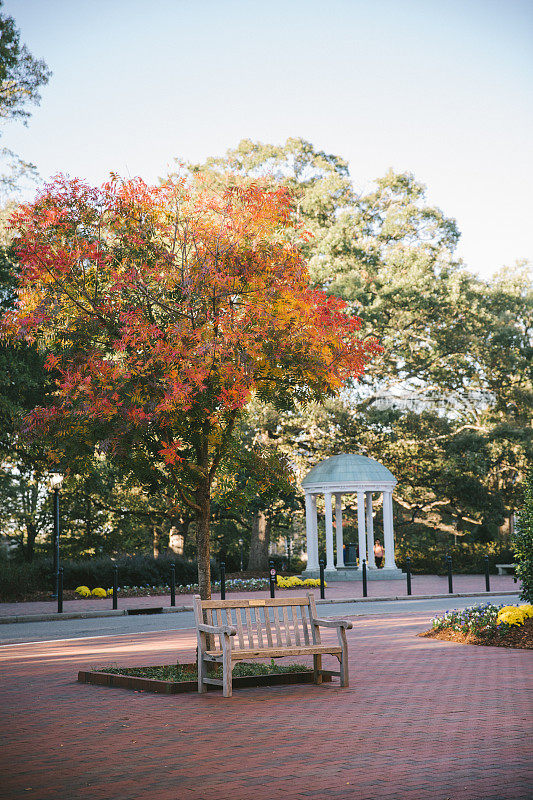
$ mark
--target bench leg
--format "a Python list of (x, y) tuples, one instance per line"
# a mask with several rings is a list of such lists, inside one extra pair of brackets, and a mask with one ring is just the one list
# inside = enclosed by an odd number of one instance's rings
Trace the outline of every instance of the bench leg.
[(198, 648), (197, 666), (198, 676), (198, 692), (203, 693), (207, 692), (207, 685), (205, 684), (203, 679), (206, 677), (206, 663), (202, 657), (202, 653), (200, 648)]
[(222, 662), (223, 668), (223, 697), (232, 697), (232, 671), (231, 652), (229, 647), (223, 647), (223, 658)]
[(322, 655), (313, 655), (314, 675), (314, 683), (318, 685), (322, 683), (322, 676), (320, 672), (322, 668)]
[(344, 628), (340, 628), (338, 634), (339, 640), (342, 650), (339, 657), (340, 669), (340, 687), (349, 687), (348, 654), (346, 635)]

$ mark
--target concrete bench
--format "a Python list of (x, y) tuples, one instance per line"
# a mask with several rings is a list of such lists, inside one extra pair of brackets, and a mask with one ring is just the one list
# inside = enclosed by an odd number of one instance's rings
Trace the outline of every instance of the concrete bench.
[[(284, 599), (246, 599), (202, 601), (198, 594), (194, 598), (194, 607), (198, 646), (198, 691), (203, 694), (207, 689), (206, 684), (222, 686), (224, 698), (232, 695), (232, 670), (235, 663), (252, 659), (312, 655), (314, 667), (314, 680), (316, 684), (321, 683), (323, 674), (339, 676), (342, 688), (349, 685), (347, 644), (345, 630), (353, 627), (351, 621), (323, 619), (317, 617), (314, 595), (303, 596)], [(325, 645), (321, 643), (320, 627), (337, 628), (338, 645)], [(333, 655), (339, 660), (340, 668), (338, 672), (322, 669), (322, 655)], [(223, 670), (222, 680), (210, 676), (207, 668), (210, 663), (221, 663)]]
[(510, 574), (514, 574), (516, 566), (515, 564), (495, 564), (496, 570), (497, 568), (498, 575)]

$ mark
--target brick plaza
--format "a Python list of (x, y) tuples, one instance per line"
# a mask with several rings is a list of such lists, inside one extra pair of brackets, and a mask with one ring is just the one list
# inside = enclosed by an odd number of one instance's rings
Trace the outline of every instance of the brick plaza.
[(531, 682), (533, 659), (531, 651), (469, 646), (418, 638), (416, 633), (428, 627), (428, 614), (354, 618), (354, 629), (348, 632), (351, 686), (343, 691), (334, 684), (239, 689), (226, 701), (218, 693), (165, 696), (77, 684), (77, 671), (88, 666), (158, 664), (194, 660), (195, 639), (193, 630), (7, 646), (0, 649), (1, 703), (0, 798), (44, 800), (230, 800), (319, 800), (333, 798), (359, 800), (527, 800), (533, 795)]

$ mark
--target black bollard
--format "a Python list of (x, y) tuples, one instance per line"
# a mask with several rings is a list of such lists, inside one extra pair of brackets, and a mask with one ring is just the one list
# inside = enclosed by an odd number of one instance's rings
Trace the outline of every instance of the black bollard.
[(113, 608), (115, 611), (118, 607), (118, 568), (115, 563), (113, 571)]
[(225, 578), (225, 562), (221, 561), (220, 564), (220, 588), (221, 600), (225, 600), (226, 595)]
[(171, 607), (174, 607), (176, 603), (175, 602), (175, 565), (171, 563), (170, 571), (171, 569), (170, 586), (170, 603)]
[(447, 558), (448, 581), (449, 594), (453, 594), (452, 568), (452, 559), (450, 555), (448, 555)]
[(57, 574), (57, 591), (58, 613), (63, 613), (63, 567), (59, 567)]
[(325, 591), (324, 568), (324, 561), (320, 560), (319, 564), (320, 570), (320, 597), (321, 599), (325, 599)]
[(411, 588), (411, 561), (410, 557), (406, 557), (406, 568), (407, 590), (407, 594), (409, 597), (412, 593)]
[(363, 559), (362, 564), (362, 579), (363, 597), (367, 597), (368, 596), (367, 587), (367, 570), (366, 559)]
[(485, 577), (486, 591), (490, 593), (490, 583), (489, 562), (489, 558), (485, 556)]
[(274, 566), (274, 562), (270, 560), (270, 573), (269, 577), (270, 581), (270, 597), (273, 598), (275, 597), (276, 577), (276, 570)]

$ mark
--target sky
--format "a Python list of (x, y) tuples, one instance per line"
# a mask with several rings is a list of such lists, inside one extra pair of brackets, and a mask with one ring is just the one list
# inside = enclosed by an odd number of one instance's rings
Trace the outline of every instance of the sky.
[(533, 179), (533, 0), (257, 0), (4, 0), (3, 13), (13, 16), (32, 55), (44, 59), (54, 73), (26, 128), (12, 121), (3, 127), (1, 144), (35, 164), (44, 180), (60, 171), (99, 184), (112, 172), (155, 182), (171, 168), (175, 160), (201, 161), (235, 146), (243, 137), (279, 145), (291, 136), (304, 137), (320, 149), (348, 159), (355, 186), (363, 191), (389, 169), (412, 172), (428, 189), (428, 200), (456, 219), (462, 235), (457, 253), (469, 268), (486, 277), (521, 258), (533, 261), (532, 191)]

